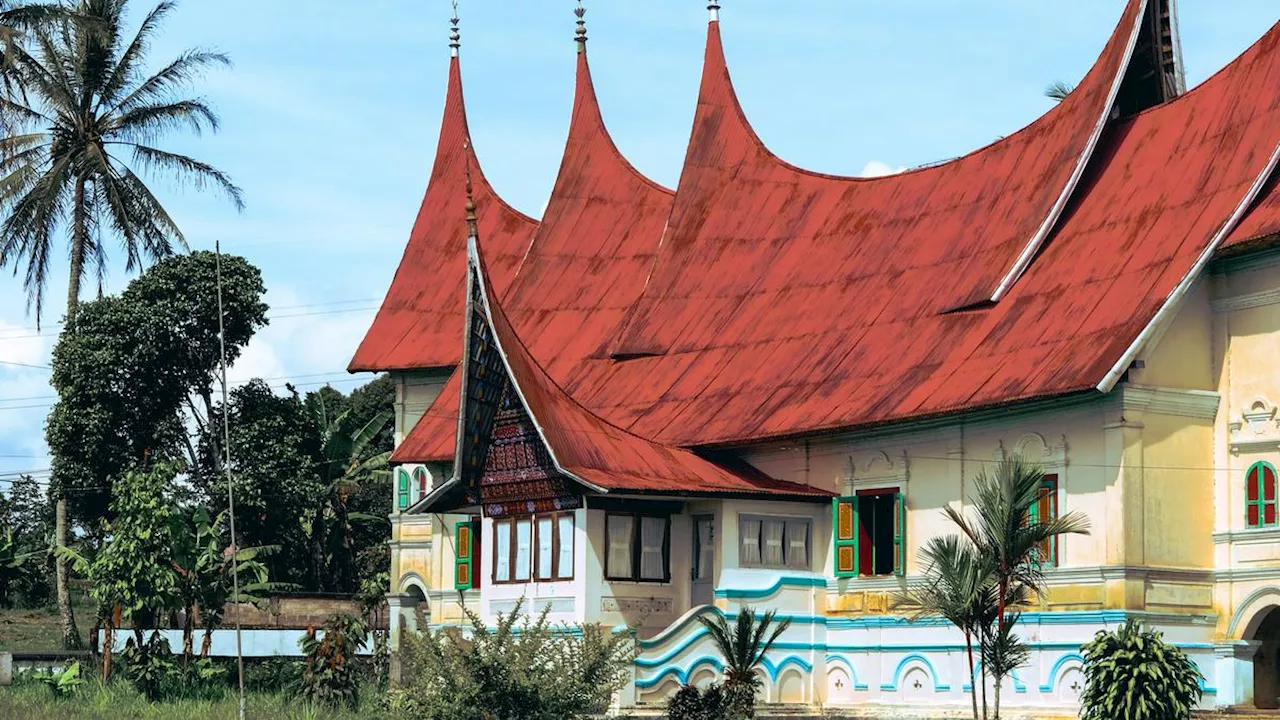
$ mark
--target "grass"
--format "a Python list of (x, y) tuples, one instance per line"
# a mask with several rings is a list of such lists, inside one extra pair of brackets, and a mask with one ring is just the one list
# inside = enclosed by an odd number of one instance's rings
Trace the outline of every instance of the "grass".
[[(0, 609), (0, 650), (15, 652), (45, 652), (60, 651), (60, 619), (55, 606), (33, 609)], [(88, 648), (88, 635), (94, 620), (94, 608), (81, 597), (76, 597), (77, 603), (73, 605), (76, 621), (84, 646)]]
[[(7, 688), (0, 688), (0, 718), (23, 718), (29, 720), (119, 720), (180, 718), (184, 720), (234, 720), (237, 716), (237, 699), (233, 692), (217, 700), (187, 699), (152, 704), (126, 684), (113, 682), (105, 686), (99, 681), (90, 679), (68, 698), (55, 698), (48, 688), (32, 682), (22, 682)], [(353, 711), (312, 705), (296, 698), (281, 694), (250, 694), (247, 700), (247, 714), (249, 718), (296, 720), (351, 720), (381, 717), (370, 694), (364, 704), (370, 706)]]

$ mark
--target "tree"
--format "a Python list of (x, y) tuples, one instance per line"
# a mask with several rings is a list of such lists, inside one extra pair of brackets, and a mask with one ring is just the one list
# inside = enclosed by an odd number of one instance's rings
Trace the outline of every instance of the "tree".
[[(941, 616), (961, 631), (965, 639), (970, 685), (975, 690), (971, 695), (975, 720), (986, 716), (986, 683), (978, 681), (974, 655), (975, 639), (980, 651), (983, 640), (994, 623), (997, 607), (989, 590), (990, 567), (968, 542), (955, 535), (932, 538), (919, 553), (921, 564), (926, 568), (922, 578), (913, 582), (895, 598), (895, 608), (911, 611), (913, 620), (931, 616)], [(979, 714), (977, 689), (981, 686), (983, 713)]]
[(30, 475), (23, 475), (11, 483), (8, 501), (9, 511), (9, 525), (13, 530), (14, 540), (21, 553), (34, 553), (30, 560), (22, 564), (21, 570), (13, 585), (14, 596), (21, 602), (30, 607), (43, 605), (50, 599), (52, 570), (52, 557), (48, 552), (53, 532), (53, 506), (47, 493)]
[[(135, 169), (146, 175), (165, 175), (179, 182), (222, 191), (239, 209), (243, 206), (241, 191), (224, 172), (193, 158), (156, 147), (155, 141), (174, 130), (217, 130), (219, 119), (206, 102), (180, 95), (207, 68), (230, 63), (223, 53), (188, 50), (152, 76), (143, 71), (147, 51), (163, 19), (175, 5), (164, 1), (147, 14), (134, 37), (126, 42), (124, 18), (128, 0), (78, 0), (55, 20), (32, 26), (26, 42), (8, 46), (10, 82), (0, 100), (6, 120), (6, 136), (0, 140), (0, 202), (8, 215), (0, 227), (0, 267), (25, 266), (24, 287), (39, 323), (53, 248), (60, 234), (70, 235), (66, 327), (74, 331), (82, 281), (90, 265), (101, 283), (106, 267), (109, 234), (123, 242), (127, 271), (138, 269), (145, 259), (163, 259), (187, 243), (177, 224)], [(58, 600), (65, 646), (77, 645), (65, 563), (59, 558), (57, 572)], [(56, 510), (56, 543), (65, 548), (69, 534), (65, 497), (59, 489)]]
[(1147, 628), (1138, 620), (1130, 618), (1116, 631), (1099, 631), (1092, 642), (1084, 646), (1086, 686), (1081, 698), (1083, 720), (1111, 720), (1116, 717), (1131, 720), (1188, 720), (1202, 696), (1202, 674), (1196, 664), (1180, 649), (1166, 642), (1160, 633)]
[(1062, 81), (1054, 81), (1045, 89), (1045, 96), (1057, 102), (1063, 101), (1070, 93), (1074, 91), (1074, 86)]
[(996, 607), (995, 626), (983, 639), (983, 671), (994, 681), (994, 718), (1000, 718), (1001, 683), (1017, 665), (1019, 653), (1012, 630), (1019, 616), (1010, 612), (1045, 594), (1045, 585), (1039, 549), (1057, 537), (1066, 534), (1088, 534), (1088, 519), (1076, 512), (1050, 519), (1031, 520), (1031, 508), (1039, 500), (1043, 479), (1043, 470), (1015, 455), (999, 462), (994, 473), (984, 470), (975, 479), (974, 511), (971, 517), (949, 505), (943, 511), (972, 545), (974, 554), (989, 566), (988, 581), (994, 593)]
[(741, 608), (738, 613), (734, 624), (731, 628), (724, 615), (717, 612), (712, 617), (700, 616), (699, 621), (705, 628), (724, 659), (725, 691), (730, 706), (749, 717), (753, 715), (755, 697), (761, 683), (756, 671), (764, 657), (782, 633), (789, 629), (791, 618), (775, 623), (776, 610), (770, 610), (758, 619), (753, 608)]
[(7, 71), (14, 68), (20, 43), (25, 31), (64, 16), (66, 10), (55, 3), (43, 3), (15, 2), (11, 0), (0, 0), (0, 52), (3, 56), (0, 60), (0, 67)]
[[(349, 499), (371, 480), (389, 478), (386, 469), (390, 451), (369, 456), (366, 449), (389, 424), (391, 413), (384, 411), (358, 426), (350, 408), (331, 420), (321, 394), (311, 404), (313, 421), (320, 435), (320, 455), (315, 467), (328, 502), (317, 507), (312, 522), (312, 540), (317, 552), (327, 544), (329, 557), (327, 578), (332, 578), (331, 589), (343, 592), (355, 592), (359, 586), (356, 574), (352, 521), (349, 505)], [(383, 517), (364, 517), (365, 522), (384, 522)], [(318, 561), (317, 567), (325, 563)]]

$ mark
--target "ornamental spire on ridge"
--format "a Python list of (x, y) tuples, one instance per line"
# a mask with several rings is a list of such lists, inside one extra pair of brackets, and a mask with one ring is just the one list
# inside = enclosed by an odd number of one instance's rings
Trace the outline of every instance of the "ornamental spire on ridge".
[(585, 53), (587, 40), (588, 40), (586, 28), (585, 15), (585, 8), (582, 3), (582, 0), (578, 0), (578, 5), (574, 12), (577, 18), (575, 36), (575, 41), (578, 53)]
[(455, 0), (452, 2), (453, 14), (450, 20), (451, 27), (450, 40), (451, 57), (459, 57), (460, 39), (458, 8), (458, 2)]
[[(465, 177), (465, 188), (466, 202), (465, 206), (468, 237), (473, 240), (478, 238), (478, 225), (476, 211), (477, 207), (474, 201), (472, 183), (470, 153), (468, 153), (464, 167)], [(470, 148), (469, 141), (466, 145), (468, 151)]]
[(708, 7), (711, 22), (718, 22), (719, 18), (720, 4), (718, 0), (710, 0)]

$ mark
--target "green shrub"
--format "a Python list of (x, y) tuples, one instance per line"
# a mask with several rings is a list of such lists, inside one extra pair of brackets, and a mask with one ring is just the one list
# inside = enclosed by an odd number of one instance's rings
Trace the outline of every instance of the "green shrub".
[(457, 628), (406, 634), (402, 647), (406, 686), (388, 697), (387, 708), (425, 720), (571, 720), (605, 712), (615, 692), (625, 684), (633, 657), (631, 637), (596, 625), (551, 627), (546, 609), (534, 620), (522, 614), (522, 602), (509, 615), (500, 615), (495, 629), (487, 627), (478, 616), (468, 612), (471, 626), (466, 633)]
[(85, 682), (80, 674), (81, 667), (79, 661), (74, 661), (61, 670), (38, 671), (32, 675), (34, 679), (48, 688), (55, 698), (66, 698), (75, 692)]
[(131, 640), (120, 656), (120, 661), (123, 666), (123, 674), (139, 693), (143, 694), (150, 702), (162, 698), (162, 690), (179, 678), (179, 668), (173, 657), (168, 640), (157, 631), (153, 631), (150, 639), (139, 646)]
[(1147, 628), (1130, 618), (1118, 631), (1100, 631), (1090, 643), (1084, 646), (1086, 685), (1082, 698), (1082, 720), (1188, 720), (1201, 697), (1201, 672), (1192, 660), (1178, 648), (1164, 641), (1161, 633)]
[(356, 655), (368, 642), (368, 628), (361, 619), (348, 615), (336, 615), (329, 618), (323, 627), (323, 637), (318, 637), (314, 628), (309, 628), (307, 634), (299, 643), (306, 656), (301, 685), (302, 695), (311, 701), (332, 707), (344, 704), (354, 708), (358, 703), (360, 676)]
[(245, 685), (247, 691), (270, 694), (293, 693), (300, 690), (305, 663), (294, 658), (274, 657), (258, 661), (245, 661)]
[(754, 717), (755, 701), (755, 688), (748, 683), (728, 684), (713, 683), (704, 690), (690, 685), (684, 685), (668, 702), (666, 709), (668, 720), (744, 720)]

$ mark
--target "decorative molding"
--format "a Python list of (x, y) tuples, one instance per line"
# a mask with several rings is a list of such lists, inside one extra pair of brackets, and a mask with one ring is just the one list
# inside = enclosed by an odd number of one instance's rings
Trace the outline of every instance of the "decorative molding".
[(646, 614), (671, 614), (674, 609), (673, 600), (669, 598), (651, 598), (606, 596), (601, 598), (601, 612), (641, 613)]
[(551, 598), (519, 599), (494, 599), (489, 601), (489, 615), (495, 615), (500, 613), (507, 614), (514, 612), (517, 607), (523, 603), (531, 615), (536, 615), (546, 608), (552, 613), (574, 613), (576, 605), (574, 597), (549, 597)]
[(1270, 527), (1268, 528), (1256, 528), (1214, 533), (1212, 537), (1215, 544), (1238, 543), (1271, 543), (1280, 542), (1280, 527)]
[(879, 488), (904, 488), (910, 476), (908, 455), (905, 450), (894, 457), (882, 449), (871, 453), (864, 462), (858, 463), (850, 453), (844, 476), (836, 480), (846, 495), (854, 495), (858, 489)]
[(1221, 399), (1221, 394), (1213, 391), (1168, 388), (1130, 384), (1121, 387), (1122, 411), (1144, 412), (1181, 417), (1205, 419), (1212, 420), (1216, 418)]
[(1280, 449), (1280, 422), (1277, 418), (1277, 409), (1266, 397), (1258, 396), (1250, 403), (1249, 408), (1241, 412), (1239, 420), (1234, 420), (1228, 424), (1230, 452), (1234, 455), (1239, 455), (1242, 451), (1257, 452)]
[(1280, 288), (1253, 293), (1232, 296), (1211, 300), (1209, 305), (1214, 313), (1233, 312), (1280, 304)]
[(1214, 261), (1210, 266), (1209, 273), (1216, 275), (1221, 275), (1280, 266), (1280, 248), (1268, 248), (1264, 250), (1248, 253), (1237, 257)]

